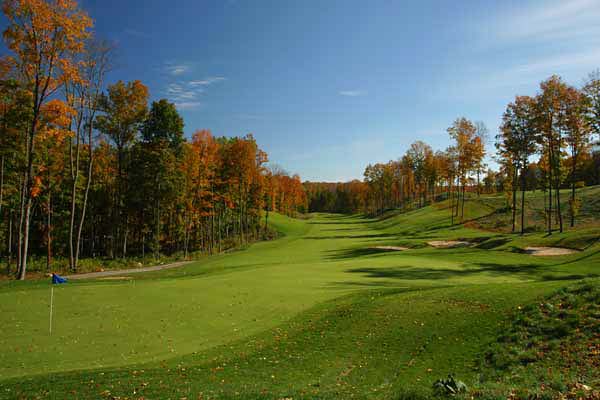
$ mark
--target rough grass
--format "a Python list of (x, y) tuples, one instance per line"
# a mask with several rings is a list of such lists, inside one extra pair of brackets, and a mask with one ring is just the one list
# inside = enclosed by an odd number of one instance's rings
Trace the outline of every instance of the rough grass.
[[(512, 212), (509, 207), (512, 199), (508, 199), (506, 194), (483, 196), (479, 198), (472, 196), (467, 200), (473, 203), (480, 203), (480, 207), (485, 207), (489, 209), (489, 213), (483, 214), (468, 222), (475, 227), (509, 233), (512, 226)], [(576, 218), (576, 224), (577, 228), (597, 227), (600, 223), (598, 216), (600, 212), (600, 185), (577, 189), (576, 194), (577, 198), (581, 200), (581, 207)], [(526, 193), (525, 204), (525, 226), (527, 232), (546, 232), (545, 210), (546, 194), (540, 190)], [(569, 227), (570, 219), (569, 201), (571, 194), (570, 190), (561, 190), (561, 209), (565, 228)], [(520, 219), (521, 195), (519, 191), (517, 209), (517, 229), (520, 230)], [(558, 230), (558, 225), (553, 227)]]
[(485, 373), (477, 390), (477, 397), (486, 398), (497, 398), (508, 393), (506, 387), (515, 388), (509, 392), (516, 398), (556, 398), (565, 397), (578, 399), (589, 398), (600, 398), (600, 280), (590, 280), (563, 289), (546, 299), (515, 310), (513, 320), (507, 326), (506, 330), (490, 348), (487, 352), (483, 364)]
[[(254, 244), (245, 250), (206, 258), (182, 268), (134, 275), (127, 281), (77, 281), (55, 288), (55, 314), (53, 336), (48, 335), (49, 282), (0, 282), (0, 398), (240, 398), (383, 398), (387, 399), (432, 398), (431, 383), (451, 373), (483, 393), (481, 376), (491, 372), (479, 361), (506, 328), (514, 312), (575, 281), (600, 275), (600, 245), (594, 244), (600, 231), (594, 227), (547, 236), (534, 232), (523, 237), (450, 224), (448, 211), (441, 205), (375, 220), (352, 216), (319, 214), (301, 221), (274, 215), (273, 224), (283, 235), (279, 240)], [(558, 244), (584, 250), (575, 255), (541, 258), (521, 253), (524, 247)], [(466, 248), (436, 249), (424, 245), (430, 240), (466, 240), (473, 244)], [(486, 204), (473, 202), (466, 212), (472, 220), (488, 212)], [(377, 246), (405, 246), (411, 249), (400, 252), (381, 251)], [(495, 393), (507, 393), (512, 383), (500, 381)]]

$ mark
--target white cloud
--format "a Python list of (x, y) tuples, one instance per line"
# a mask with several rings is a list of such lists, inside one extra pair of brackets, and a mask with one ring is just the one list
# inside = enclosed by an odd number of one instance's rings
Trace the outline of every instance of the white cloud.
[(202, 105), (202, 103), (194, 101), (187, 102), (183, 101), (185, 102), (175, 102), (175, 105), (178, 109), (183, 110), (197, 109), (198, 108)]
[(552, 56), (533, 62), (520, 65), (513, 69), (513, 73), (521, 73), (525, 74), (530, 73), (559, 73), (567, 69), (572, 69), (581, 68), (590, 69), (598, 66), (600, 62), (600, 47), (587, 50)]
[(199, 100), (200, 96), (204, 93), (209, 85), (226, 80), (224, 77), (210, 77), (199, 80), (189, 80), (185, 81), (181, 80), (168, 83), (165, 88), (164, 92), (168, 99), (176, 104), (177, 107), (182, 110), (187, 110), (200, 107), (202, 104)]
[(183, 74), (189, 70), (189, 66), (183, 65), (178, 65), (174, 66), (171, 66), (168, 68), (169, 72), (173, 75), (179, 75)]
[(520, 7), (517, 12), (501, 15), (492, 25), (499, 39), (512, 41), (519, 40), (547, 41), (552, 40), (566, 40), (584, 36), (591, 37), (600, 33), (600, 25), (597, 21), (600, 17), (600, 2), (596, 0), (555, 0), (542, 2), (542, 6)]
[(169, 75), (175, 76), (179, 76), (191, 71), (192, 67), (189, 63), (180, 63), (166, 62), (163, 67), (163, 70)]
[(202, 80), (193, 80), (188, 83), (192, 86), (207, 86), (212, 84), (215, 83), (226, 80), (226, 78), (222, 77), (209, 77)]
[(541, 0), (528, 5), (518, 2), (508, 10), (498, 12), (490, 19), (484, 19), (477, 23), (477, 33), (483, 47), (474, 46), (471, 57), (476, 57), (482, 61), (464, 65), (450, 80), (450, 75), (444, 75), (438, 89), (438, 96), (464, 100), (470, 100), (482, 98), (489, 100), (496, 97), (509, 98), (517, 94), (534, 94), (539, 82), (554, 74), (558, 74), (572, 84), (578, 84), (588, 73), (600, 67), (600, 26), (597, 22), (600, 18), (600, 0)]
[(339, 95), (349, 97), (356, 97), (365, 95), (366, 93), (365, 91), (357, 90), (343, 90), (338, 92)]
[(489, 99), (490, 93), (506, 95), (525, 94), (534, 94), (539, 83), (555, 74), (564, 77), (570, 84), (577, 84), (591, 71), (597, 69), (600, 64), (600, 48), (596, 48), (570, 52), (565, 54), (531, 57), (527, 60), (518, 60), (499, 65), (497, 69), (481, 73), (473, 72), (465, 79), (447, 83), (441, 89), (440, 96), (451, 96), (455, 98), (468, 99), (477, 98), (481, 95)]

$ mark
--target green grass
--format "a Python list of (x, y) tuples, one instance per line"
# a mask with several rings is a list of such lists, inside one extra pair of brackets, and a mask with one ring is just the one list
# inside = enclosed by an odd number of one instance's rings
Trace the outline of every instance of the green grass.
[(562, 289), (542, 302), (534, 303), (515, 311), (514, 320), (507, 326), (505, 331), (487, 352), (483, 364), (486, 377), (479, 391), (479, 397), (496, 398), (502, 395), (507, 386), (516, 388), (515, 392), (522, 398), (557, 398), (565, 394), (572, 398), (600, 398), (600, 281), (592, 280)]
[[(510, 232), (512, 223), (512, 212), (508, 209), (511, 201), (506, 194), (489, 195), (478, 198), (472, 196), (469, 200), (472, 204), (468, 208), (472, 209), (476, 207), (480, 209), (486, 209), (488, 213), (481, 213), (473, 218), (473, 225), (479, 227), (490, 230), (495, 230), (503, 232)], [(578, 228), (585, 227), (598, 227), (600, 222), (598, 218), (600, 214), (600, 186), (594, 186), (577, 189), (576, 194), (577, 198), (581, 200), (581, 207), (576, 218), (576, 224)], [(547, 201), (543, 192), (538, 190), (534, 192), (526, 192), (525, 203), (525, 226), (527, 231), (545, 232), (547, 228), (545, 220), (545, 205)], [(561, 209), (565, 228), (569, 226), (570, 221), (569, 200), (571, 196), (571, 190), (561, 190)], [(520, 221), (521, 193), (518, 191), (517, 202), (517, 229), (520, 230)], [(553, 229), (558, 230), (558, 225), (554, 225)]]
[[(443, 203), (404, 214), (392, 213), (379, 220), (350, 216), (319, 214), (301, 221), (274, 214), (271, 220), (283, 237), (271, 242), (255, 243), (247, 249), (206, 258), (182, 268), (134, 275), (128, 281), (90, 280), (55, 287), (55, 312), (53, 334), (47, 334), (50, 287), (47, 281), (0, 282), (0, 398), (266, 398), (429, 398), (433, 381), (451, 373), (471, 386), (477, 384), (483, 369), (480, 360), (505, 327), (514, 311), (580, 279), (600, 275), (600, 245), (596, 244), (600, 229), (589, 227), (550, 236), (535, 232), (524, 237), (451, 224)], [(519, 252), (524, 246), (557, 244), (583, 249), (581, 253), (558, 257), (535, 257)], [(427, 240), (462, 239), (473, 241), (473, 246), (457, 249), (436, 249), (426, 246)], [(468, 202), (467, 215), (471, 220), (491, 213), (485, 197)], [(385, 252), (373, 248), (382, 245), (402, 245), (412, 248), (404, 252)]]

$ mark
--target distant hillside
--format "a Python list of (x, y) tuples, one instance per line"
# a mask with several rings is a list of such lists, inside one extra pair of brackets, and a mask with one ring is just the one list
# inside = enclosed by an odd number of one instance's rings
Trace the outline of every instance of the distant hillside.
[[(509, 194), (484, 195), (480, 197), (472, 196), (468, 198), (466, 206), (473, 210), (477, 210), (476, 215), (470, 215), (466, 222), (467, 226), (471, 226), (482, 229), (504, 232), (510, 232), (512, 224), (512, 211), (510, 207)], [(576, 218), (576, 228), (600, 226), (600, 185), (586, 188), (578, 189), (577, 196), (581, 201), (581, 208)], [(546, 201), (544, 192), (539, 190), (526, 192), (525, 203), (525, 226), (527, 231), (545, 231), (545, 210), (544, 205)], [(566, 228), (570, 219), (569, 206), (568, 200), (570, 195), (568, 190), (561, 191), (562, 201), (561, 209)], [(520, 229), (520, 201), (517, 202), (517, 228)]]

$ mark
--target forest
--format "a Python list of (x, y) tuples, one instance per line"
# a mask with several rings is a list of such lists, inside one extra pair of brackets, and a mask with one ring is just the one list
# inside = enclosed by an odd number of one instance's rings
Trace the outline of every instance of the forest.
[(305, 197), (299, 176), (291, 176), (279, 168), (269, 168), (267, 154), (260, 149), (253, 136), (214, 137), (209, 130), (197, 130), (189, 140), (184, 135), (184, 122), (175, 105), (164, 98), (150, 102), (150, 91), (141, 81), (107, 83), (107, 76), (113, 65), (114, 45), (93, 36), (93, 20), (73, 0), (55, 1), (4, 1), (2, 10), (10, 23), (3, 36), (10, 53), (0, 58), (0, 253), (8, 273), (24, 280), (31, 263), (38, 272), (56, 270), (55, 260), (68, 261), (68, 271), (77, 272), (80, 258), (113, 259), (149, 255), (157, 259), (163, 254), (214, 253), (273, 235), (268, 230), (268, 215), (271, 210), (291, 215), (304, 211)]
[[(539, 190), (544, 193), (544, 226), (548, 233), (564, 230), (566, 226), (574, 227), (581, 207), (581, 199), (577, 197), (577, 189), (600, 184), (600, 70), (589, 74), (584, 86), (576, 88), (555, 75), (540, 83), (538, 93), (531, 96), (518, 96), (506, 106), (498, 134), (492, 139), (485, 124), (460, 117), (446, 130), (453, 145), (446, 149), (434, 151), (432, 147), (422, 141), (415, 141), (398, 161), (369, 165), (365, 168), (363, 181), (340, 183), (306, 182), (304, 186), (307, 194), (309, 211), (320, 212), (364, 213), (375, 216), (392, 209), (412, 210), (439, 201), (450, 199), (452, 222), (463, 222), (466, 192), (479, 196), (483, 193), (505, 193), (507, 207), (512, 211), (512, 231), (525, 232), (524, 214), (526, 192)], [(490, 169), (486, 163), (486, 156), (500, 165), (497, 171)], [(494, 144), (497, 151), (486, 155), (487, 144)], [(569, 197), (561, 199), (561, 189), (569, 189)]]

